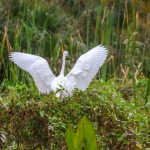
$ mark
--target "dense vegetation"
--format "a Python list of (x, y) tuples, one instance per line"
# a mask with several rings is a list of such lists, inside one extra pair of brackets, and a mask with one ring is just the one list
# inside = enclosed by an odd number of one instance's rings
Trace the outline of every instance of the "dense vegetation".
[[(34, 86), (30, 88), (21, 83), (12, 84), (6, 80), (2, 85), (0, 92), (2, 93), (0, 101), (1, 113), (0, 117), (1, 131), (1, 138), (3, 142), (3, 148), (13, 147), (15, 149), (33, 149), (38, 147), (43, 149), (47, 148), (52, 149), (66, 149), (65, 138), (66, 129), (71, 125), (76, 128), (80, 119), (85, 115), (93, 122), (96, 130), (98, 144), (100, 148), (107, 149), (143, 149), (150, 146), (149, 136), (150, 132), (149, 127), (149, 118), (148, 114), (149, 104), (145, 105), (144, 97), (146, 90), (146, 80), (141, 80), (136, 86), (132, 85), (124, 86), (124, 92), (114, 81), (108, 81), (107, 83), (103, 81), (95, 81), (86, 92), (76, 91), (73, 97), (62, 101), (56, 98), (53, 94), (48, 95), (40, 95), (37, 91)], [(129, 88), (132, 92), (126, 97), (126, 92)]]
[[(44, 149), (67, 149), (66, 144), (66, 130), (71, 125), (76, 131), (79, 120), (85, 115), (89, 118), (94, 126), (96, 133), (98, 145), (101, 149), (120, 149), (124, 150), (143, 149), (150, 148), (150, 27), (150, 1), (142, 0), (128, 0), (124, 1), (118, 0), (75, 0), (1, 0), (0, 5), (0, 84), (0, 149), (33, 149), (37, 148)], [(99, 44), (104, 44), (109, 50), (109, 54), (106, 62), (101, 69), (96, 78), (85, 92), (76, 91), (72, 98), (68, 98), (63, 101), (55, 97), (54, 93), (47, 95), (43, 95), (39, 94), (30, 76), (9, 61), (8, 56), (11, 51), (20, 51), (39, 55), (47, 59), (54, 73), (58, 74), (61, 63), (61, 59), (62, 53), (65, 49), (69, 51), (69, 60), (67, 60), (67, 66), (66, 73), (68, 73), (78, 57), (89, 49)]]
[(50, 65), (57, 74), (58, 72), (55, 67), (60, 65), (60, 61), (58, 61), (62, 53), (61, 52), (65, 49), (69, 50), (71, 65), (67, 68), (71, 68), (78, 56), (93, 47), (99, 44), (104, 44), (109, 50), (109, 56), (106, 65), (102, 67), (101, 73), (104, 78), (108, 78), (113, 77), (117, 78), (128, 77), (134, 78), (135, 73), (137, 72), (136, 76), (144, 76), (148, 77), (149, 73), (150, 55), (150, 31), (149, 24), (150, 26), (149, 7), (149, 2), (135, 0), (133, 1), (122, 1), (118, 0), (114, 1), (110, 0), (103, 1), (95, 0), (82, 1), (78, 0), (77, 1), (67, 0), (58, 1), (53, 0), (49, 1), (43, 0), (38, 1), (36, 0), (1, 0), (0, 5), (0, 13), (3, 14), (0, 18), (1, 23), (0, 26), (0, 38), (1, 36), (0, 45), (0, 63), (1, 81), (4, 77), (16, 82), (19, 73), (19, 80), (25, 80), (24, 73), (20, 72), (9, 63), (8, 58), (8, 54), (12, 51), (22, 51), (42, 56), (48, 59)]

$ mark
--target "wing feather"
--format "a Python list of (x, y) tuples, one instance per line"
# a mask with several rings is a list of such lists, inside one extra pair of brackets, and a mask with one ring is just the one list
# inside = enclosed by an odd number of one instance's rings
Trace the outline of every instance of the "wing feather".
[(44, 59), (38, 56), (33, 55), (24, 53), (16, 52), (12, 52), (10, 55), (10, 60), (16, 64), (21, 68), (29, 73), (33, 78), (38, 89), (41, 93), (49, 93), (51, 89), (51, 85), (52, 81), (55, 77), (50, 68), (47, 61)]
[(83, 90), (85, 90), (89, 85), (92, 80), (98, 71), (101, 66), (102, 66), (106, 59), (108, 51), (104, 46), (99, 45), (99, 46), (96, 47), (92, 49), (86, 53), (81, 56), (80, 56), (75, 65), (68, 75), (66, 76), (76, 88)]

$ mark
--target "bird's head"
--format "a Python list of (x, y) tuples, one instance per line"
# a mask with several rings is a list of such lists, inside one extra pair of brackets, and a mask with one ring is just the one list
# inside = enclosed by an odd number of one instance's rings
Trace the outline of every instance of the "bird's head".
[(67, 55), (68, 57), (68, 51), (64, 51), (63, 55), (66, 57)]

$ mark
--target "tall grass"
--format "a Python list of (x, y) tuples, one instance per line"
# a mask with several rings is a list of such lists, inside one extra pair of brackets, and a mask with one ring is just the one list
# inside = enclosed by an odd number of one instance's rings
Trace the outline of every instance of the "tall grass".
[(8, 60), (8, 56), (11, 51), (20, 51), (39, 55), (47, 59), (51, 67), (57, 75), (58, 74), (61, 62), (60, 58), (64, 49), (69, 51), (70, 55), (67, 72), (71, 68), (78, 57), (89, 49), (99, 44), (104, 44), (110, 50), (109, 53), (108, 60), (102, 68), (99, 75), (106, 79), (112, 77), (124, 79), (129, 78), (134, 78), (136, 73), (136, 78), (143, 76), (149, 76), (150, 52), (149, 36), (150, 32), (149, 28), (150, 18), (148, 13), (146, 17), (142, 18), (136, 3), (116, 1), (111, 2), (111, 6), (105, 1), (101, 0), (100, 2), (88, 0), (88, 3), (77, 1), (76, 2), (65, 0), (59, 3), (57, 2), (51, 2), (32, 0), (15, 0), (11, 1), (1, 1), (0, 7), (5, 6), (0, 12), (7, 12), (0, 20), (2, 20), (3, 24), (0, 28), (1, 33), (0, 46), (0, 77), (1, 81), (6, 78), (13, 81), (19, 80), (28, 83), (30, 79), (28, 75), (22, 71), (21, 71)]

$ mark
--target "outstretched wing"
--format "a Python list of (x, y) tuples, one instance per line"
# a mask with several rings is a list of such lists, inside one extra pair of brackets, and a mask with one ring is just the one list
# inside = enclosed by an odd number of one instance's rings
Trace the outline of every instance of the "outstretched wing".
[(38, 89), (41, 93), (49, 93), (51, 89), (50, 86), (52, 81), (55, 77), (50, 68), (49, 67), (48, 62), (44, 59), (38, 56), (33, 55), (24, 53), (16, 52), (12, 52), (10, 55), (10, 60), (14, 62), (16, 64), (21, 68), (29, 73), (33, 78)]
[(103, 64), (107, 56), (108, 50), (103, 46), (100, 45), (92, 49), (86, 53), (81, 56), (80, 56), (75, 65), (68, 75), (66, 76), (76, 88), (83, 90), (85, 90), (89, 85), (92, 80), (98, 71), (99, 69)]

